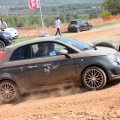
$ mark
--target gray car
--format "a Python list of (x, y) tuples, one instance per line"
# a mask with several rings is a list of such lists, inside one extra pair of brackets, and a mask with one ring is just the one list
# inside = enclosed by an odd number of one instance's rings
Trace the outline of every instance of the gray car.
[(93, 28), (92, 24), (84, 20), (80, 20), (82, 19), (78, 20), (80, 19), (77, 20), (73, 20), (69, 23), (68, 28), (68, 32), (80, 32), (85, 30), (89, 30)]
[(111, 81), (115, 80), (120, 79), (120, 53), (114, 49), (106, 47), (91, 47), (88, 45), (77, 40), (61, 36), (59, 37), (54, 37), (45, 37), (37, 38), (9, 46), (6, 51), (0, 53), (0, 99), (5, 102), (9, 102), (13, 101), (18, 98), (20, 94), (30, 93), (31, 92), (41, 90), (47, 90), (55, 88), (70, 86), (84, 86), (90, 90), (98, 90), (103, 88), (107, 83), (107, 81)]
[(0, 31), (0, 51), (3, 51), (5, 47), (11, 45), (13, 41), (13, 39), (10, 33), (5, 31)]

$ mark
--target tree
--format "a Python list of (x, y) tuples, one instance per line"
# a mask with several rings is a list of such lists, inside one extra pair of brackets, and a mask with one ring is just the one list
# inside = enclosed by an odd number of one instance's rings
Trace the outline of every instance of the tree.
[(73, 15), (69, 14), (65, 15), (68, 17), (66, 19), (68, 23), (69, 22), (72, 20), (74, 20), (74, 19)]
[(103, 20), (110, 20), (112, 18), (112, 14), (109, 12), (107, 11), (109, 10), (107, 10), (103, 11), (100, 15), (101, 18), (103, 18)]
[(98, 18), (98, 14), (89, 14), (89, 19), (94, 18)]
[(10, 16), (8, 19), (7, 23), (8, 23), (10, 27), (15, 27), (15, 22), (13, 16)]
[(108, 10), (108, 12), (109, 12), (113, 15), (119, 14), (120, 12), (120, 0), (106, 0), (102, 3), (102, 7), (104, 10)]
[(60, 14), (60, 19), (62, 23), (66, 23), (66, 16), (64, 14)]

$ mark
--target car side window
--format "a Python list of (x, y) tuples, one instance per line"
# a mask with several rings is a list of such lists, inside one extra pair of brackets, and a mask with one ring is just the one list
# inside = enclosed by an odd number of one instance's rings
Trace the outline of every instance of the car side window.
[(88, 22), (86, 20), (85, 24), (88, 25)]
[(48, 44), (45, 42), (39, 42), (41, 43), (36, 43), (31, 45), (32, 53), (32, 58), (44, 57), (47, 56), (48, 50)]
[(60, 51), (65, 49), (66, 50), (68, 51), (68, 54), (72, 54), (77, 52), (72, 49), (64, 45), (54, 42), (39, 42), (41, 43), (36, 43), (31, 45), (31, 49), (32, 53), (31, 51), (32, 55), (31, 53), (33, 59), (34, 58), (39, 58), (51, 56), (55, 56), (60, 55)]
[(19, 48), (15, 50), (10, 58), (10, 61), (14, 61), (19, 60), (29, 59), (31, 57), (31, 53), (29, 45), (25, 46)]
[(53, 56), (51, 55), (49, 53), (50, 51), (54, 51), (56, 52), (56, 54), (53, 52), (53, 55), (59, 55), (60, 55), (60, 51), (65, 49), (66, 50), (68, 51), (68, 54), (72, 54), (77, 52), (72, 49), (64, 45), (57, 43), (51, 42), (53, 43), (48, 43), (48, 54), (49, 56)]

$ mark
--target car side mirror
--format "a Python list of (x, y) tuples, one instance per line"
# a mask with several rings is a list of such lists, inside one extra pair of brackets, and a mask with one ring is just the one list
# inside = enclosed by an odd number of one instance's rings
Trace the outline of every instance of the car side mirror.
[(60, 54), (63, 55), (69, 54), (68, 53), (68, 51), (66, 50), (60, 50)]
[(61, 50), (60, 53), (61, 55), (65, 55), (65, 57), (70, 59), (71, 58), (68, 54), (68, 51), (66, 50)]

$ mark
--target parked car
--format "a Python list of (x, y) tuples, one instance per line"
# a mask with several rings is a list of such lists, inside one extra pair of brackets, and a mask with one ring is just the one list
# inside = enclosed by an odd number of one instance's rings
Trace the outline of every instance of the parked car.
[(91, 47), (88, 45), (77, 40), (71, 38), (60, 36), (59, 37), (55, 36), (50, 36), (48, 37), (41, 37), (15, 44), (7, 47), (6, 51), (0, 53), (0, 99), (5, 102), (9, 102), (13, 101), (18, 98), (20, 94), (28, 93), (34, 91), (43, 90), (47, 90), (55, 88), (70, 86), (84, 86), (90, 90), (98, 90), (104, 88), (107, 82), (115, 80), (120, 79), (120, 52), (112, 48), (99, 46)]
[(84, 20), (72, 20), (69, 24), (68, 28), (68, 32), (79, 32), (85, 30), (89, 30), (93, 28), (92, 24)]
[(16, 30), (18, 29), (10, 28), (6, 28), (5, 31), (10, 33), (13, 39), (17, 39), (19, 35), (18, 31)]
[(1, 31), (0, 32), (0, 51), (3, 51), (5, 47), (11, 45), (13, 40), (13, 39), (10, 33), (9, 32)]

